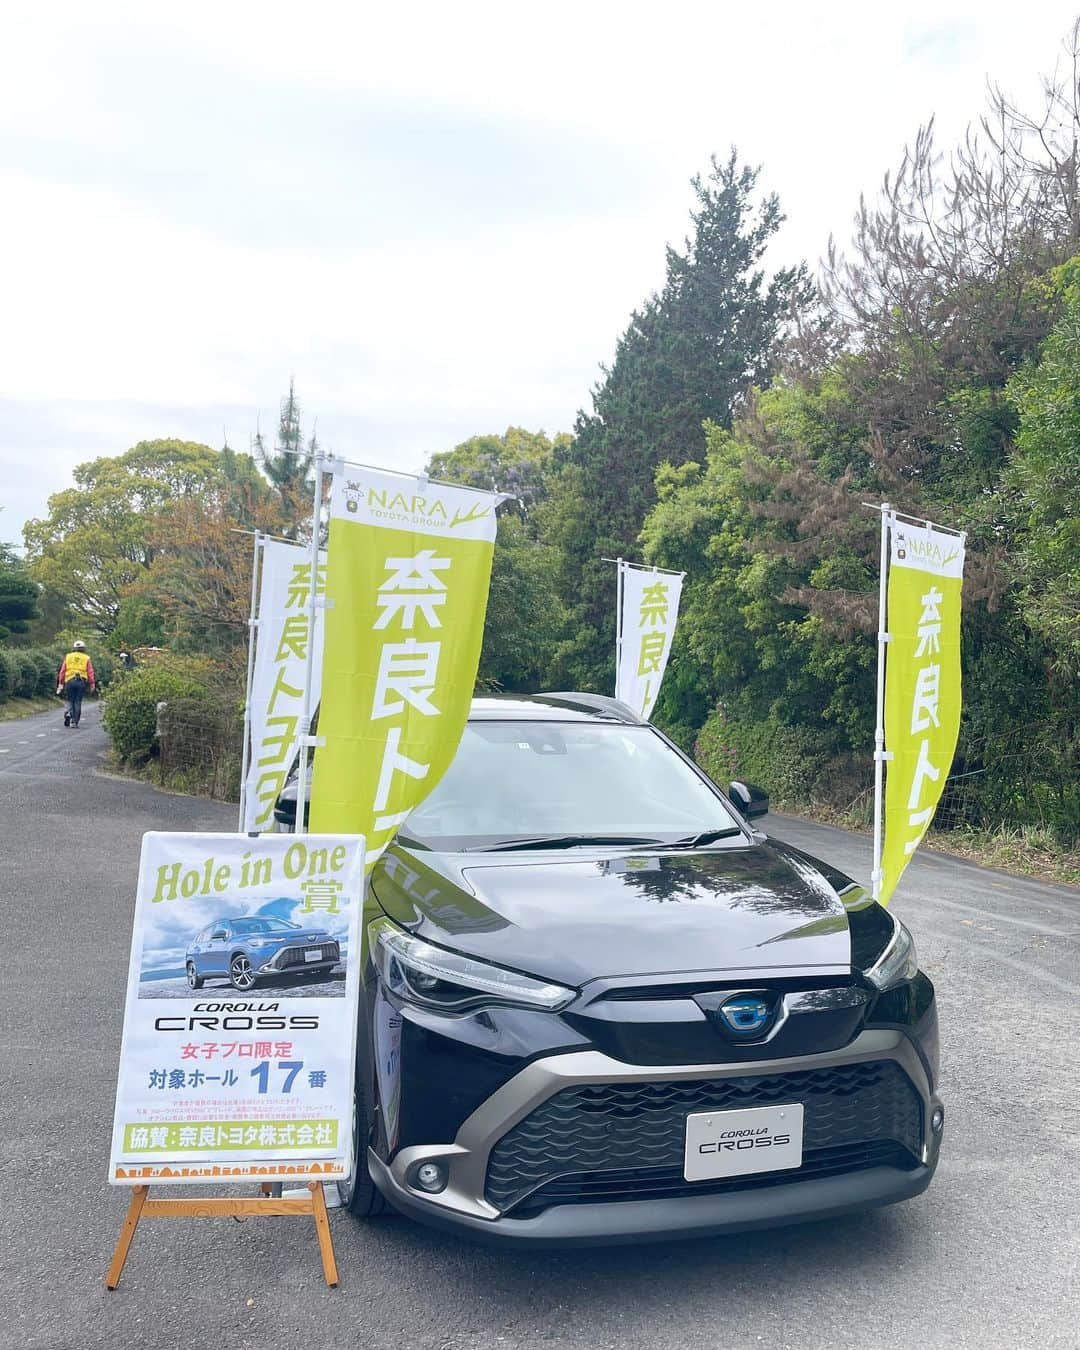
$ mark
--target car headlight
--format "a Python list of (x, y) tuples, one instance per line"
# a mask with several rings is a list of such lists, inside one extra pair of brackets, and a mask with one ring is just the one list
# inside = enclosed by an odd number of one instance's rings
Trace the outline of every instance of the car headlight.
[(263, 937), (261, 938), (254, 938), (248, 939), (248, 945), (252, 947), (262, 947), (280, 944), (281, 939), (274, 937)]
[(879, 990), (884, 991), (913, 978), (918, 970), (918, 960), (913, 938), (908, 929), (898, 920), (893, 918), (894, 932), (881, 954), (870, 968), (865, 971), (866, 978)]
[(515, 1005), (554, 1011), (568, 1004), (576, 996), (573, 990), (527, 976), (435, 946), (404, 931), (386, 919), (377, 919), (368, 926), (368, 934), (373, 961), (388, 989), (405, 1001), (449, 1012), (459, 1012), (483, 1004)]

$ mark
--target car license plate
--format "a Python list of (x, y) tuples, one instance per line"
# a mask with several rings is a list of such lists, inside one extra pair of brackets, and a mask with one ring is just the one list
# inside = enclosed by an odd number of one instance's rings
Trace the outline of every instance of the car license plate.
[(803, 1104), (788, 1104), (774, 1106), (693, 1113), (686, 1117), (684, 1177), (688, 1182), (797, 1168), (802, 1164)]
[(305, 962), (311, 962), (322, 960), (322, 948), (316, 948), (314, 949), (307, 949), (305, 952)]

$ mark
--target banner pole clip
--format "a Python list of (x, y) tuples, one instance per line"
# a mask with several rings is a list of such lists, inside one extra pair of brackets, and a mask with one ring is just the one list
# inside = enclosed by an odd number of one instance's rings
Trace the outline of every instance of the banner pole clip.
[(875, 749), (873, 756), (875, 761), (888, 762), (894, 760), (894, 752), (881, 749)]

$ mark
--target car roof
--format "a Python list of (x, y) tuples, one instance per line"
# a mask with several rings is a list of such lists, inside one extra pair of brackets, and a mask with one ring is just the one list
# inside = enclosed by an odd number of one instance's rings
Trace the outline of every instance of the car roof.
[(613, 698), (596, 694), (566, 691), (530, 695), (492, 695), (474, 698), (471, 704), (469, 721), (526, 720), (572, 722), (599, 722), (644, 725), (644, 721), (627, 705)]

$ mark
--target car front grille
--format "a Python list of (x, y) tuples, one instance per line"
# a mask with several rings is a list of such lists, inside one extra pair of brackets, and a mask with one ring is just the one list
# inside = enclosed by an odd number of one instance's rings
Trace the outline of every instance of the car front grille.
[[(286, 948), (280, 953), (277, 963), (279, 970), (294, 966), (302, 967), (317, 964), (306, 960), (306, 953), (315, 949), (315, 944), (310, 945)], [(339, 946), (336, 942), (319, 944), (320, 960), (324, 962), (338, 961), (340, 952)]]
[[(883, 1164), (881, 1158), (907, 1159), (887, 1165), (916, 1165), (922, 1141), (922, 1105), (913, 1084), (893, 1061), (877, 1061), (797, 1072), (724, 1078), (582, 1085), (564, 1089), (538, 1106), (499, 1140), (489, 1156), (485, 1193), (490, 1203), (505, 1212), (528, 1201), (528, 1206), (606, 1199), (616, 1200), (746, 1189)], [(690, 1184), (682, 1180), (686, 1115), (695, 1112), (802, 1102), (804, 1108), (803, 1166), (777, 1173)]]

